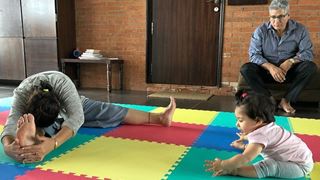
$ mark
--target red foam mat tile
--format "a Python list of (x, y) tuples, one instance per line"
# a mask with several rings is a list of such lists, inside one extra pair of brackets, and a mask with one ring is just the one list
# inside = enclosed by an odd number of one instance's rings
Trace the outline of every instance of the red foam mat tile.
[(295, 134), (304, 141), (312, 152), (313, 153), (313, 157), (314, 161), (319, 162), (320, 162), (320, 136), (309, 135)]
[(88, 180), (92, 179), (96, 180), (98, 178), (94, 177), (90, 178), (85, 176), (86, 175), (81, 176), (77, 176), (72, 174), (63, 174), (63, 172), (58, 172), (44, 171), (38, 168), (31, 171), (29, 171), (25, 174), (20, 176), (16, 176), (16, 180), (33, 180), (37, 179), (54, 180)]
[(0, 125), (4, 125), (8, 116), (10, 111), (8, 110), (6, 111), (0, 112)]
[(171, 127), (167, 127), (152, 125), (143, 125), (139, 126), (129, 125), (123, 125), (118, 128), (108, 132), (105, 136), (117, 137), (124, 138), (142, 140), (151, 141), (163, 143), (180, 145), (191, 146), (204, 130), (207, 127), (203, 125), (186, 124), (184, 123), (180, 123), (174, 122)]

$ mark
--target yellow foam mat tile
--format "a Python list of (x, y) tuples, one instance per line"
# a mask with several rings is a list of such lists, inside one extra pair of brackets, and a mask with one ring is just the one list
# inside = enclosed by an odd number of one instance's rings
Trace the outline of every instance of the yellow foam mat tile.
[(115, 179), (138, 179), (140, 180), (161, 179), (175, 163), (187, 149), (187, 147), (170, 144), (163, 144), (152, 142), (132, 140), (108, 137), (100, 137), (74, 150), (39, 167), (40, 168), (46, 170), (50, 170), (54, 172), (63, 171), (63, 173), (73, 173), (77, 175), (85, 174), (89, 177), (97, 177), (102, 179), (106, 178)]
[[(219, 112), (213, 111), (199, 110), (185, 109), (181, 109), (177, 108), (174, 113), (173, 117), (173, 121), (176, 122), (187, 123), (192, 124), (196, 124), (209, 125)], [(160, 107), (155, 109), (151, 112), (159, 113), (164, 111), (165, 109), (166, 108)]]
[(289, 118), (291, 124), (293, 129), (293, 132), (301, 134), (314, 135), (320, 136), (320, 121), (315, 119), (301, 118)]
[(311, 176), (311, 180), (319, 180), (320, 178), (320, 162), (316, 162), (314, 165), (313, 169), (310, 175)]
[(0, 134), (3, 130), (4, 126), (0, 125)]

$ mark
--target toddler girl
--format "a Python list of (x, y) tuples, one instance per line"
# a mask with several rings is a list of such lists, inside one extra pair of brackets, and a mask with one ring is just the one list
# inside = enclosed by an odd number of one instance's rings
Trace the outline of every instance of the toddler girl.
[[(266, 177), (289, 178), (296, 178), (303, 177), (310, 173), (313, 167), (312, 153), (305, 143), (299, 138), (292, 133), (275, 124), (274, 111), (275, 113), (275, 106), (272, 100), (267, 96), (256, 94), (249, 94), (248, 92), (240, 91), (236, 93), (237, 104), (236, 102), (235, 115), (237, 119), (236, 125), (241, 132), (239, 134), (240, 138), (232, 143), (231, 146), (244, 150), (242, 154), (236, 155), (229, 159), (221, 160), (217, 158), (214, 160), (207, 160), (205, 164), (207, 171), (212, 171), (217, 176), (229, 174), (230, 175), (249, 177), (255, 177), (262, 178)], [(256, 158), (260, 154), (265, 159), (253, 165), (248, 165), (249, 162)], [(247, 140), (248, 144), (243, 143)]]

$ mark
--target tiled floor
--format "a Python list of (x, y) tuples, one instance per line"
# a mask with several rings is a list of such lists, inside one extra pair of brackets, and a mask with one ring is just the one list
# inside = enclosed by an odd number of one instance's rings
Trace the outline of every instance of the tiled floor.
[[(79, 95), (84, 95), (92, 99), (110, 102), (117, 103), (132, 104), (136, 104), (158, 106), (165, 106), (169, 103), (169, 99), (157, 98), (147, 98), (147, 93), (140, 91), (114, 91), (109, 95), (106, 90), (102, 89), (83, 89), (79, 90)], [(179, 108), (209, 110), (223, 111), (232, 112), (234, 109), (234, 101), (233, 97), (229, 96), (212, 96), (209, 100), (205, 101), (193, 100), (176, 100), (178, 109)], [(320, 119), (320, 110), (317, 103), (304, 103), (300, 102), (293, 105), (296, 107), (297, 111), (295, 115), (289, 115), (291, 116), (309, 118), (313, 118)], [(7, 97), (12, 96), (12, 92), (15, 87), (16, 86), (0, 85), (0, 97)], [(289, 116), (280, 110), (278, 110), (276, 115)]]

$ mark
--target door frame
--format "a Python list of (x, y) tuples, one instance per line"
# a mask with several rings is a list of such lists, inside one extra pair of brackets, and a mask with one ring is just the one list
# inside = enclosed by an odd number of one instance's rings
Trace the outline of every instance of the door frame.
[[(153, 84), (152, 79), (152, 71), (151, 73), (152, 67), (152, 33), (151, 33), (153, 29), (152, 25), (153, 13), (153, 0), (145, 0), (147, 1), (146, 10), (146, 38), (147, 36), (146, 43), (146, 83), (148, 83)], [(216, 80), (217, 84), (216, 87), (221, 87), (222, 73), (222, 64), (223, 44), (223, 39), (224, 25), (225, 5), (225, 1), (227, 0), (220, 0), (220, 9), (219, 30), (218, 44), (217, 65), (217, 71)]]

